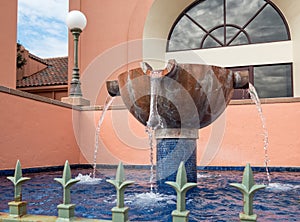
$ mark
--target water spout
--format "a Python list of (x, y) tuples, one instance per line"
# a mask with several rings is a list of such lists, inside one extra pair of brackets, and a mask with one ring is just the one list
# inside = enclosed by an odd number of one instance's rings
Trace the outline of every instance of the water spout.
[(246, 72), (234, 72), (233, 75), (234, 80), (233, 83), (233, 88), (236, 89), (248, 89), (249, 87), (249, 74)]
[(106, 85), (107, 89), (108, 92), (111, 97), (120, 96), (119, 84), (117, 80), (109, 80), (111, 81), (106, 81)]

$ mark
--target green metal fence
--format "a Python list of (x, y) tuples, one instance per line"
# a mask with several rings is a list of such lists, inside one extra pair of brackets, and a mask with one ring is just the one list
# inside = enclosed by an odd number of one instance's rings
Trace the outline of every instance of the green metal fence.
[[(70, 189), (72, 185), (80, 181), (80, 180), (71, 178), (71, 170), (68, 161), (66, 161), (63, 172), (62, 178), (55, 178), (54, 180), (60, 183), (63, 188), (63, 202), (57, 206), (58, 210), (58, 216), (31, 215), (27, 214), (27, 202), (22, 200), (22, 184), (31, 179), (23, 176), (20, 162), (18, 159), (16, 166), (14, 176), (7, 178), (14, 184), (14, 200), (8, 203), (9, 209), (9, 213), (0, 213), (0, 221), (7, 222), (23, 221), (26, 222), (57, 222), (74, 221), (97, 222), (106, 222), (110, 221), (115, 222), (125, 222), (129, 221), (128, 214), (129, 208), (124, 205), (124, 194), (126, 187), (133, 184), (135, 181), (127, 181), (125, 178), (124, 168), (122, 163), (119, 164), (117, 171), (115, 180), (108, 180), (106, 181), (114, 185), (117, 193), (117, 202), (116, 206), (112, 208), (112, 220), (105, 220), (81, 218), (75, 216), (75, 204), (71, 204), (71, 194)], [(257, 215), (253, 213), (253, 196), (256, 191), (266, 187), (263, 185), (255, 185), (254, 180), (253, 173), (249, 164), (247, 164), (244, 170), (243, 178), (241, 184), (236, 183), (230, 184), (230, 185), (239, 189), (242, 193), (244, 197), (243, 202), (244, 204), (243, 211), (239, 216), (241, 222), (252, 221), (256, 221)], [(186, 172), (183, 161), (179, 167), (175, 182), (165, 182), (177, 191), (177, 207), (172, 213), (173, 222), (187, 222), (190, 212), (186, 208), (186, 191), (198, 185), (195, 183), (188, 183)]]

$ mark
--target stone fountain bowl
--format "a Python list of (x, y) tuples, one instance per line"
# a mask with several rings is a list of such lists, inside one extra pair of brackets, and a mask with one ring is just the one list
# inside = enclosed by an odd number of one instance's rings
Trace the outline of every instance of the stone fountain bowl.
[(169, 60), (167, 67), (163, 70), (152, 70), (151, 66), (146, 63), (140, 68), (133, 69), (123, 73), (118, 76), (118, 81), (113, 81), (107, 82), (107, 87), (110, 95), (114, 96), (120, 94), (127, 108), (134, 117), (146, 127), (150, 112), (151, 90), (151, 84), (155, 83), (155, 89), (152, 88), (152, 93), (157, 104), (155, 108), (162, 123), (159, 128), (186, 128), (199, 129), (208, 125), (218, 118), (223, 112), (230, 101), (233, 94), (234, 88), (240, 88), (247, 87), (248, 77), (235, 73), (228, 69), (214, 66), (198, 64), (179, 64), (174, 60)]

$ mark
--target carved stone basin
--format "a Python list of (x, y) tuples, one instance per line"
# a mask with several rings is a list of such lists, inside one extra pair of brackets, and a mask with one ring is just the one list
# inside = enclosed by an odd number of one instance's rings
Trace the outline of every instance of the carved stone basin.
[[(118, 84), (111, 82), (107, 84), (110, 95), (116, 95), (120, 94), (127, 108), (134, 117), (144, 125), (146, 125), (149, 118), (150, 108), (151, 87), (150, 84), (152, 78), (156, 85), (157, 105), (157, 111), (163, 122), (162, 128), (189, 128), (198, 129), (206, 126), (213, 122), (224, 110), (229, 102), (232, 96), (234, 88), (241, 88), (248, 84), (248, 78), (232, 72), (231, 70), (214, 66), (198, 64), (179, 64), (174, 60), (170, 60), (167, 66), (164, 70), (159, 70), (153, 71), (150, 65), (144, 63), (142, 68), (133, 69), (123, 73), (118, 76)], [(116, 91), (117, 84), (119, 92)]]
[(185, 164), (187, 172), (187, 178), (189, 182), (197, 182), (197, 154), (196, 149), (197, 145), (196, 141), (198, 137), (198, 129), (202, 128), (208, 125), (218, 118), (225, 109), (229, 102), (233, 94), (234, 88), (246, 88), (248, 84), (248, 77), (246, 73), (233, 73), (231, 70), (215, 66), (195, 64), (179, 64), (174, 60), (169, 60), (167, 67), (163, 70), (152, 70), (151, 66), (144, 62), (142, 67), (130, 70), (119, 75), (117, 81), (107, 81), (107, 87), (108, 91), (111, 96), (121, 96), (127, 108), (134, 117), (145, 126), (149, 126), (155, 130), (156, 146), (156, 177), (158, 185), (163, 186), (165, 181), (175, 181), (177, 168), (182, 160)]
[[(167, 67), (163, 70), (152, 70), (151, 66), (146, 63), (144, 63), (142, 68), (133, 69), (123, 73), (118, 76), (118, 81), (107, 82), (107, 87), (110, 94), (114, 96), (120, 94), (127, 108), (136, 119), (144, 125), (146, 125), (149, 118), (150, 109), (151, 93), (156, 97), (156, 109), (162, 122), (161, 128), (189, 128), (198, 129), (206, 126), (213, 122), (225, 109), (232, 97), (234, 88), (242, 88), (246, 86), (248, 82), (248, 76), (242, 76), (238, 73), (233, 73), (231, 70), (215, 66), (196, 64), (179, 64), (174, 60), (169, 60)], [(154, 94), (150, 84), (155, 84), (155, 91)]]

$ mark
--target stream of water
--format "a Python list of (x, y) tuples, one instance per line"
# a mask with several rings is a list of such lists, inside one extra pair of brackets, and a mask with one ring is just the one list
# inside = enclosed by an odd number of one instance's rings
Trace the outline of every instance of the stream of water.
[(262, 124), (263, 133), (264, 151), (264, 163), (267, 175), (268, 183), (271, 183), (271, 178), (268, 165), (269, 161), (268, 152), (268, 148), (269, 142), (268, 138), (268, 133), (266, 125), (265, 117), (264, 117), (260, 100), (256, 90), (254, 86), (250, 83), (249, 84), (249, 93), (252, 100), (256, 105), (257, 110)]
[(147, 126), (146, 128), (146, 132), (148, 135), (148, 140), (150, 151), (150, 165), (151, 163), (150, 170), (150, 181), (149, 179), (150, 186), (150, 190), (152, 194), (153, 190), (154, 176), (154, 145), (154, 130), (150, 127)]
[(95, 137), (94, 157), (93, 160), (93, 170), (92, 177), (94, 180), (96, 176), (97, 156), (99, 147), (99, 143), (100, 129), (107, 111), (109, 107), (110, 107), (113, 102), (115, 97), (108, 96), (106, 99), (105, 106), (104, 104), (103, 110), (101, 114), (96, 128)]
[(149, 117), (147, 123), (147, 127), (152, 129), (154, 130), (158, 128), (163, 128), (163, 124), (162, 119), (158, 112), (157, 107), (157, 101), (159, 93), (160, 82), (161, 72), (163, 71), (151, 71), (150, 76), (150, 108)]
[(150, 162), (151, 166), (150, 169), (150, 181), (151, 193), (153, 192), (154, 174), (154, 160), (153, 156), (154, 150), (154, 131), (158, 128), (163, 128), (163, 124), (162, 119), (158, 112), (157, 107), (157, 101), (159, 93), (159, 88), (161, 73), (163, 71), (151, 71), (150, 76), (150, 111), (148, 121), (147, 120), (146, 133), (148, 134), (150, 151)]

